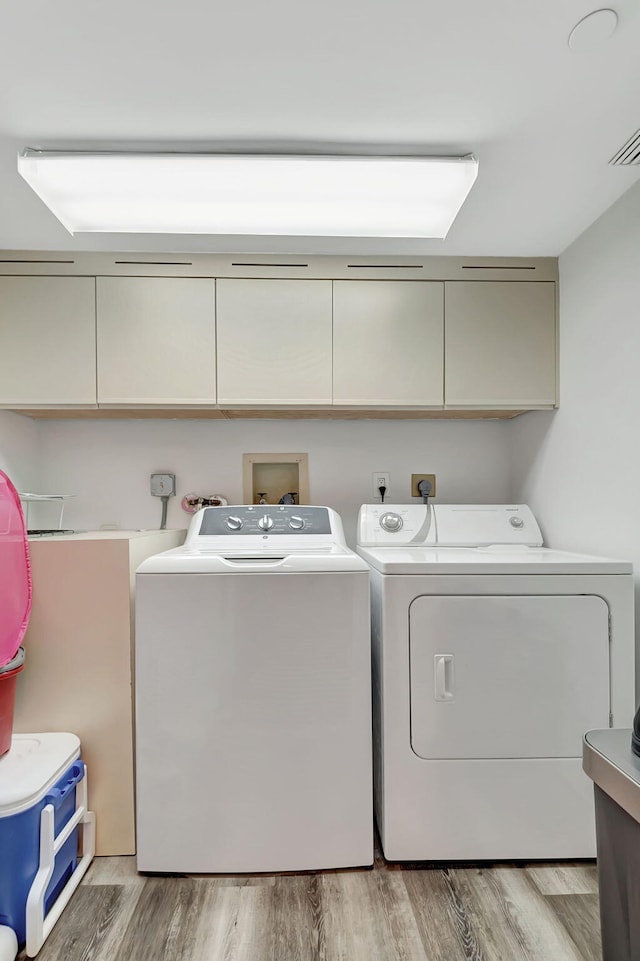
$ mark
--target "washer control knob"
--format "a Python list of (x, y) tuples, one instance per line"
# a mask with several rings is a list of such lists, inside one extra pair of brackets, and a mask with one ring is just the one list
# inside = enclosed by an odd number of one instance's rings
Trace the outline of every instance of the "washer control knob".
[(258, 524), (259, 528), (264, 531), (270, 530), (274, 524), (273, 518), (266, 514), (259, 519)]
[(380, 517), (380, 525), (384, 531), (391, 533), (399, 532), (403, 525), (403, 520), (398, 514), (391, 512), (387, 512)]
[(513, 528), (520, 529), (524, 526), (524, 522), (522, 518), (517, 516), (512, 516), (510, 519), (510, 523)]
[(242, 519), (239, 517), (231, 515), (226, 518), (226, 522), (227, 526), (230, 530), (240, 530), (243, 525)]
[(305, 522), (303, 518), (296, 515), (292, 515), (289, 521), (289, 527), (295, 530), (300, 530), (304, 528)]

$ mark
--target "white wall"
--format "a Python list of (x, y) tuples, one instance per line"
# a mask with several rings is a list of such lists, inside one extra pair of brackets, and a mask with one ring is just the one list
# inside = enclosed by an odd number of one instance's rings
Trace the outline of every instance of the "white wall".
[[(640, 189), (638, 184), (598, 220), (560, 258), (560, 409), (554, 413), (528, 413), (509, 424), (511, 439), (512, 497), (529, 503), (540, 520), (548, 545), (632, 560), (636, 573), (636, 612), (640, 612)], [(640, 630), (636, 627), (636, 687), (640, 694)]]
[(37, 490), (40, 482), (39, 461), (39, 425), (34, 420), (8, 412), (0, 411), (0, 467), (9, 477), (18, 490), (25, 491)]
[(114, 524), (124, 528), (146, 528), (159, 526), (161, 503), (149, 495), (149, 473), (163, 469), (176, 473), (178, 494), (169, 506), (168, 527), (185, 527), (189, 518), (180, 508), (179, 501), (186, 492), (221, 493), (233, 503), (242, 503), (242, 454), (256, 452), (308, 452), (311, 502), (332, 506), (342, 514), (348, 539), (353, 543), (358, 507), (372, 499), (372, 471), (385, 470), (392, 474), (388, 502), (410, 502), (410, 472), (436, 473), (439, 502), (500, 502), (508, 497), (508, 421), (366, 421), (256, 420), (238, 421), (170, 420), (58, 421), (41, 422), (42, 490), (78, 495), (65, 510), (65, 526), (87, 529)]
[(511, 442), (512, 498), (528, 502), (540, 518), (549, 545), (633, 559), (640, 573), (640, 183), (628, 192), (560, 257), (560, 408), (556, 413), (531, 412), (510, 423)]

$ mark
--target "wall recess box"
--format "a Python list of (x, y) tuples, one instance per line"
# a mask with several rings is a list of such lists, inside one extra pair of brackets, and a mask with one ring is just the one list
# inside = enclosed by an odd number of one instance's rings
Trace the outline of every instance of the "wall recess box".
[(427, 480), (431, 482), (431, 491), (429, 496), (433, 498), (436, 494), (436, 474), (415, 474), (411, 473), (411, 496), (416, 497), (420, 497), (421, 495), (418, 489), (419, 482), (423, 480)]
[(243, 496), (245, 504), (257, 504), (262, 500), (267, 503), (276, 505), (284, 494), (293, 494), (295, 503), (309, 504), (309, 496), (308, 453), (251, 453), (243, 455)]

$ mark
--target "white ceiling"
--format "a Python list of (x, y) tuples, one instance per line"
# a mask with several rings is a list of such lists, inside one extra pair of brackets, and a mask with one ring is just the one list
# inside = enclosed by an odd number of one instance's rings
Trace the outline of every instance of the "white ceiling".
[[(570, 52), (566, 39), (574, 24), (598, 5), (585, 0), (327, 0), (314, 6), (301, 0), (186, 0), (171, 4), (163, 0), (33, 0), (3, 4), (0, 40), (0, 249), (251, 251), (529, 256), (558, 254), (640, 177), (640, 167), (612, 168), (606, 162), (640, 126), (640, 4), (635, 0), (613, 0), (620, 22), (614, 36), (592, 52)], [(101, 235), (69, 235), (16, 174), (16, 154), (25, 147), (220, 147), (245, 149), (380, 149), (386, 152), (475, 152), (481, 171), (470, 196), (445, 241), (402, 241)]]

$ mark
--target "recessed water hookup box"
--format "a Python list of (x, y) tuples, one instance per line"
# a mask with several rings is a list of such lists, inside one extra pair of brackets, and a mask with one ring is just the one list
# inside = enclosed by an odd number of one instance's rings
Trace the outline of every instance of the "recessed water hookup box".
[(284, 503), (309, 504), (309, 494), (308, 453), (252, 453), (243, 455), (243, 496), (245, 504), (257, 504), (261, 503), (278, 504), (282, 498), (287, 498)]

